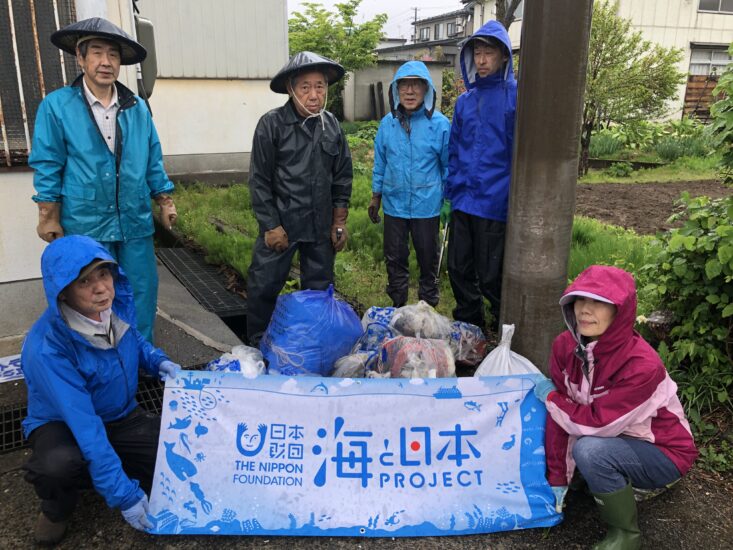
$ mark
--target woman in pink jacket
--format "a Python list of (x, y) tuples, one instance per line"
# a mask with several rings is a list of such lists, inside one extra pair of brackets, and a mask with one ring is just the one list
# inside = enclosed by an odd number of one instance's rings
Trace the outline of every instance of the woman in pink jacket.
[(590, 266), (563, 293), (560, 303), (568, 330), (557, 337), (553, 344), (549, 368), (551, 378), (536, 384), (535, 395), (546, 404), (548, 413), (546, 439), (547, 476), (556, 498), (556, 505), (559, 511), (576, 466), (586, 481), (598, 505), (601, 517), (608, 526), (608, 536), (595, 548), (610, 549), (637, 549), (641, 544), (633, 489), (660, 489), (676, 481), (689, 470), (698, 454), (673, 381), (657, 353), (633, 328), (636, 316), (636, 291), (633, 277), (624, 270), (606, 266)]

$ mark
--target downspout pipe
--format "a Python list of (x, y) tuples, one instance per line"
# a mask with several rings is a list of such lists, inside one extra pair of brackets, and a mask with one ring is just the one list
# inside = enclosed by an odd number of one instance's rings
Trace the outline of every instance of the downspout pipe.
[(515, 323), (513, 350), (525, 356), (545, 373), (553, 339), (564, 329), (558, 299), (567, 284), (567, 270), (571, 241), (577, 179), (578, 155), (592, 13), (592, 0), (535, 0), (524, 3), (514, 147), (514, 156), (503, 272), (501, 323)]

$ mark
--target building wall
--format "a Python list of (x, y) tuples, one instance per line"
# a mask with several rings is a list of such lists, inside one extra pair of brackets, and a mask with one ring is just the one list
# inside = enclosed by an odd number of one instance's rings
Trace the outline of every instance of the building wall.
[(269, 80), (158, 79), (150, 101), (155, 123), (163, 146), (167, 171), (171, 176), (197, 175), (209, 172), (244, 172), (248, 170), (252, 139), (257, 122), (262, 115), (271, 109), (281, 105), (287, 100), (285, 95), (272, 93), (269, 88)]
[(141, 15), (153, 21), (155, 28), (158, 71), (160, 78), (174, 78), (271, 79), (288, 58), (286, 0), (206, 0), (146, 0), (139, 3)]
[[(709, 45), (728, 46), (733, 40), (733, 14), (698, 12), (699, 0), (619, 0), (619, 16), (632, 20), (632, 27), (642, 33), (645, 39), (663, 46), (683, 49), (683, 55), (678, 67), (679, 71), (687, 74), (690, 69), (690, 61), (693, 43)], [(682, 115), (687, 80), (679, 88), (676, 98), (672, 103), (670, 116), (677, 119)]]
[(240, 177), (248, 170), (253, 134), (259, 118), (267, 111), (282, 104), (286, 98), (269, 90), (269, 81), (285, 63), (288, 57), (286, 0), (230, 0), (147, 0), (139, 3), (142, 16), (152, 20), (155, 30), (158, 76), (150, 101), (163, 150), (166, 169), (174, 178), (204, 177), (210, 173), (231, 174)]
[[(489, 21), (496, 19), (496, 0), (487, 0), (483, 2), (478, 1), (474, 6), (473, 21), (473, 32), (477, 31), (479, 28)], [(517, 51), (520, 47), (521, 31), (521, 26), (522, 20), (520, 18), (515, 20), (508, 30), (509, 35), (513, 50)]]

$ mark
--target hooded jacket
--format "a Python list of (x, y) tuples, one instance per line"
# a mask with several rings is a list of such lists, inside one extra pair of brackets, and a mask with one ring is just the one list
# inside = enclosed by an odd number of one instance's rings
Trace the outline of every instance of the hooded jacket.
[(52, 92), (41, 102), (36, 117), (32, 149), (28, 164), (34, 169), (35, 202), (61, 202), (61, 224), (66, 235), (83, 234), (103, 242), (125, 241), (150, 236), (154, 231), (151, 203), (151, 197), (172, 191), (174, 187), (164, 171), (160, 142), (150, 114), (145, 104), (126, 87), (116, 81), (119, 103), (115, 153), (110, 151), (97, 125), (85, 96), (80, 75), (73, 84)]
[[(576, 467), (571, 454), (573, 445), (579, 437), (588, 435), (600, 437), (628, 436), (653, 443), (674, 463), (682, 476), (688, 471), (698, 454), (680, 402), (676, 394), (677, 387), (656, 352), (633, 328), (636, 316), (636, 291), (632, 276), (621, 269), (607, 266), (590, 266), (563, 293), (563, 313), (568, 330), (557, 337), (553, 343), (549, 367), (552, 380), (558, 390), (549, 394), (546, 403), (548, 414), (546, 436), (548, 479), (551, 486), (567, 486)], [(615, 317), (605, 332), (596, 340), (591, 342), (578, 334), (573, 306), (574, 294), (612, 302), (618, 308)]]
[[(389, 92), (391, 112), (382, 119), (375, 139), (372, 189), (373, 193), (381, 193), (383, 210), (386, 215), (402, 218), (431, 218), (439, 215), (448, 168), (448, 142), (450, 134), (450, 122), (442, 113), (435, 111), (436, 91), (427, 67), (421, 61), (409, 61), (398, 68), (390, 87)], [(428, 84), (423, 103), (413, 114), (407, 115), (400, 107), (397, 81), (407, 77), (419, 77)]]
[[(466, 90), (456, 101), (449, 144), (449, 170), (445, 198), (451, 201), (452, 209), (483, 218), (504, 222), (507, 218), (508, 201), (511, 173), (517, 88), (513, 71), (510, 39), (504, 27), (498, 21), (488, 21), (462, 47), (460, 53), (460, 64)], [(473, 43), (476, 37), (493, 38), (505, 45), (508, 59), (503, 68), (493, 74), (483, 78), (478, 76), (473, 58)]]
[(345, 136), (336, 118), (326, 110), (311, 128), (298, 114), (291, 99), (284, 105), (270, 111), (261, 117), (255, 130), (251, 156), (249, 184), (252, 206), (261, 234), (282, 225), (290, 242), (315, 242), (329, 239), (333, 208), (348, 207), (352, 188), (352, 159)]
[(104, 340), (84, 336), (68, 327), (58, 307), (58, 297), (62, 290), (76, 279), (81, 269), (95, 259), (114, 260), (103, 247), (88, 237), (70, 236), (55, 240), (45, 250), (42, 257), (43, 284), (49, 306), (32, 327), (24, 342), (21, 354), (21, 363), (28, 389), (28, 415), (22, 423), (26, 438), (35, 429), (49, 422), (58, 421), (66, 423), (73, 434), (86, 461), (95, 489), (103, 496), (110, 507), (128, 508), (144, 496), (137, 481), (130, 479), (123, 470), (120, 460), (107, 438), (104, 424), (125, 418), (137, 407), (136, 396), (139, 366), (152, 374), (158, 374), (158, 366), (168, 357), (145, 340), (134, 327), (134, 304), (131, 286), (123, 271), (115, 267), (115, 296), (112, 307), (111, 326), (115, 336), (114, 348)]

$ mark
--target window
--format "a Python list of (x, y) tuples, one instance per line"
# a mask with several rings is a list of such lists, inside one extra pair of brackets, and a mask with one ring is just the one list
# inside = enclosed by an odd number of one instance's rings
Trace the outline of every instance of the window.
[(451, 23), (447, 23), (447, 36), (450, 37), (456, 34), (456, 24), (452, 22)]
[(439, 23), (434, 25), (434, 40), (439, 40), (441, 37), (441, 32), (442, 24)]
[(422, 27), (420, 30), (419, 37), (421, 41), (430, 39), (430, 27)]
[(515, 11), (514, 15), (515, 19), (522, 19), (523, 15), (524, 2), (522, 1), (518, 6)]
[(720, 75), (725, 67), (732, 61), (725, 48), (720, 49), (710, 48), (694, 48), (691, 53), (690, 66), (689, 71), (691, 75)]
[(708, 11), (724, 13), (733, 13), (733, 0), (700, 0), (699, 7), (699, 11)]

